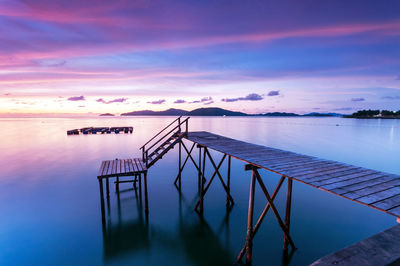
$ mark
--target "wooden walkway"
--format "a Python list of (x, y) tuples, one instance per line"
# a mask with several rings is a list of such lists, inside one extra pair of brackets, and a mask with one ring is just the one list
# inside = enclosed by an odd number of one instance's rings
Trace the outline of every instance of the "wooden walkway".
[(375, 266), (386, 265), (400, 265), (400, 224), (369, 238), (363, 240), (355, 244), (322, 258), (311, 264), (312, 266), (347, 265), (362, 265), (366, 266), (371, 265)]
[(119, 159), (103, 161), (99, 169), (98, 178), (103, 178), (119, 176), (131, 176), (142, 173), (147, 172), (147, 168), (145, 164), (142, 159), (136, 158), (130, 159)]
[(337, 162), (304, 155), (282, 150), (253, 144), (225, 137), (207, 132), (189, 132), (186, 138), (191, 141), (200, 145), (220, 152), (233, 157), (260, 168), (262, 168), (303, 183), (334, 194), (356, 202), (382, 211), (400, 218), (400, 176)]

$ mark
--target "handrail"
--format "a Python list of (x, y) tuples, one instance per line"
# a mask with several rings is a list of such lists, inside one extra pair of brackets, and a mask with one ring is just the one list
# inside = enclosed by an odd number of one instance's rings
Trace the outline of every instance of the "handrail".
[[(153, 148), (167, 137), (172, 135), (170, 134), (174, 132), (177, 133), (181, 133), (182, 129), (181, 128), (182, 124), (186, 124), (185, 128), (184, 130), (186, 135), (188, 132), (188, 121), (190, 117), (188, 117), (182, 121), (181, 120), (182, 116), (180, 116), (172, 122), (167, 126), (164, 128), (153, 137), (140, 148), (142, 151), (142, 158), (144, 162), (148, 163), (148, 159), (149, 153), (151, 154), (150, 150)], [(157, 137), (162, 133), (173, 125), (177, 120), (179, 122), (170, 130), (164, 135), (157, 140), (149, 147), (145, 148), (146, 145), (150, 143)], [(153, 154), (155, 150), (158, 150), (156, 148), (153, 152)]]
[(141, 149), (145, 147), (145, 145), (146, 145), (156, 138), (159, 135), (174, 123), (182, 117), (183, 116), (180, 116), (172, 122), (167, 126), (165, 127), (159, 132), (148, 141), (141, 147), (139, 148)]
[(162, 140), (174, 131), (176, 130), (174, 129), (180, 128), (181, 125), (187, 121), (190, 117), (187, 118), (181, 122), (172, 129), (157, 141), (151, 145), (151, 146), (146, 149), (149, 150), (152, 148)]

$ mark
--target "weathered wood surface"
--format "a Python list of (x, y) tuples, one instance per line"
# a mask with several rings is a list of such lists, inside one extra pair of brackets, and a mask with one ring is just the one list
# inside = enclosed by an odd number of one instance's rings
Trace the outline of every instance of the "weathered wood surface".
[(98, 175), (98, 178), (102, 178), (118, 176), (130, 176), (142, 173), (147, 172), (147, 168), (145, 164), (142, 159), (136, 158), (130, 159), (119, 159), (104, 161), (101, 164)]
[(385, 212), (400, 218), (400, 176), (328, 160), (263, 146), (249, 143), (225, 137), (207, 132), (189, 132), (186, 138), (191, 141), (205, 147), (215, 150), (256, 166), (294, 179), (295, 180), (368, 206)]
[(311, 264), (313, 266), (344, 265), (361, 265), (365, 266), (372, 265), (376, 266), (385, 265), (400, 265), (400, 224), (393, 227), (372, 237), (365, 239), (355, 244), (320, 259)]

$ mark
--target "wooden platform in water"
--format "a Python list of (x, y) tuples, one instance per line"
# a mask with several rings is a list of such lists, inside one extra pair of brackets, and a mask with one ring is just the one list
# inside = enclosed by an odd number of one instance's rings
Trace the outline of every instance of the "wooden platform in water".
[(320, 259), (311, 264), (313, 266), (344, 265), (372, 265), (376, 266), (385, 265), (400, 265), (400, 224), (369, 238), (363, 240), (355, 244)]
[(295, 180), (356, 202), (379, 210), (400, 218), (400, 176), (346, 164), (273, 148), (263, 146), (249, 143), (225, 137), (207, 132), (189, 132), (187, 139), (198, 144), (231, 156), (245, 162), (281, 175), (289, 177)]
[(147, 172), (147, 168), (146, 165), (141, 158), (134, 158), (130, 159), (119, 159), (103, 161), (101, 164), (98, 175), (98, 178), (103, 178), (119, 176), (131, 176), (142, 173)]

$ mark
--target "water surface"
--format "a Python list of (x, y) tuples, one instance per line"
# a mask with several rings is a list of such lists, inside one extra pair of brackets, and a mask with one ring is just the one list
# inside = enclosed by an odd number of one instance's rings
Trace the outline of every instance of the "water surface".
[[(173, 184), (178, 168), (178, 149), (172, 150), (148, 172), (150, 215), (147, 223), (142, 211), (142, 206), (132, 185), (122, 184), (119, 199), (112, 185), (106, 232), (102, 230), (99, 189), (96, 177), (101, 160), (119, 158), (140, 157), (139, 147), (150, 137), (170, 121), (171, 117), (101, 117), (97, 118), (39, 118), (1, 119), (0, 146), (0, 209), (2, 213), (0, 220), (0, 265), (122, 265), (126, 264), (147, 265), (231, 265), (244, 243), (246, 230), (250, 173), (244, 171), (242, 162), (232, 159), (232, 172), (231, 191), (236, 203), (230, 212), (226, 212), (224, 191), (217, 179), (205, 197), (205, 219), (200, 219), (192, 209), (197, 199), (197, 173), (192, 165), (188, 164), (183, 173), (183, 189), (180, 195)], [(204, 130), (245, 141), (396, 174), (400, 174), (400, 120), (363, 120), (336, 118), (245, 118), (195, 117), (190, 119), (190, 130)], [(294, 181), (291, 223), (291, 235), (298, 248), (289, 261), (289, 265), (306, 265), (325, 255), (379, 232), (396, 224), (394, 217)], [(282, 265), (282, 253), (283, 235), (271, 212), (264, 221), (254, 241), (253, 261), (255, 265)], [(134, 126), (134, 134), (89, 135), (67, 136), (66, 130), (87, 126)], [(268, 189), (272, 190), (280, 177), (262, 169), (261, 174)], [(256, 190), (256, 217), (265, 205), (265, 198), (260, 190)], [(284, 214), (286, 184), (276, 199), (277, 209)], [(214, 151), (215, 161), (222, 157)], [(226, 174), (227, 169), (225, 164), (221, 171)], [(208, 177), (212, 169), (208, 168)]]

